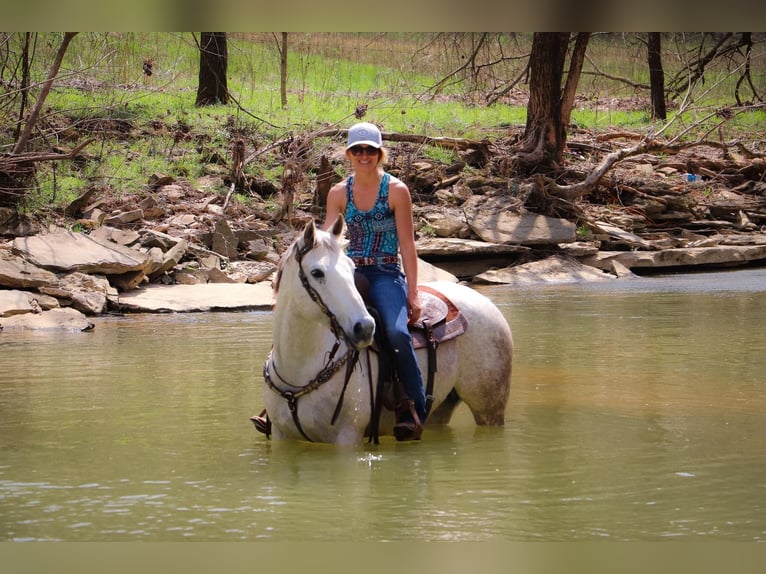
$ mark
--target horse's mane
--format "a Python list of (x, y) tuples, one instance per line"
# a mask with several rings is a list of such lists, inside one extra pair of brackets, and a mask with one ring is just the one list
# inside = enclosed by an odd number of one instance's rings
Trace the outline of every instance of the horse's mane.
[[(278, 293), (283, 271), (287, 261), (299, 247), (299, 244), (305, 239), (305, 233), (298, 235), (280, 260), (278, 264), (276, 277), (273, 283), (273, 288), (275, 295)], [(341, 248), (339, 242), (335, 240), (333, 234), (321, 231), (323, 232), (313, 234), (314, 242), (311, 250), (320, 245), (332, 253), (339, 252)], [(318, 228), (316, 231), (319, 232)]]

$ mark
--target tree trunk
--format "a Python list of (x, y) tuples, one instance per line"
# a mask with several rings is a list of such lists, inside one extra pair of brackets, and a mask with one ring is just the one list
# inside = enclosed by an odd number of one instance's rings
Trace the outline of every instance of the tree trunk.
[(229, 97), (227, 86), (227, 75), (228, 53), (226, 32), (202, 32), (200, 43), (200, 59), (198, 89), (195, 105), (200, 106), (228, 103)]
[(287, 82), (287, 45), (288, 33), (283, 31), (281, 36), (280, 57), (280, 86), (281, 104), (284, 109), (287, 105), (287, 90), (286, 86)]
[(547, 171), (557, 168), (561, 161), (566, 139), (566, 127), (562, 121), (562, 92), (561, 87), (565, 58), (569, 41), (569, 33), (534, 33), (529, 67), (530, 79), (530, 94), (527, 110), (527, 120), (524, 138), (524, 145), (517, 158), (523, 171)]
[(576, 91), (585, 58), (585, 54), (591, 33), (583, 32), (579, 32), (576, 36), (575, 45), (573, 50), (561, 105), (561, 117), (565, 132), (563, 137), (566, 137), (566, 130), (570, 122), (572, 109), (573, 111)]
[(661, 37), (660, 33), (648, 33), (648, 64), (649, 68), (652, 118), (658, 120), (666, 120), (667, 115), (666, 110), (664, 77), (661, 55)]

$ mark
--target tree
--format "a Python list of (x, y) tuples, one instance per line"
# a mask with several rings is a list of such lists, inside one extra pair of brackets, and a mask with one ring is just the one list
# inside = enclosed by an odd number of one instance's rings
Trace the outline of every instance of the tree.
[[(283, 31), (281, 34), (281, 43), (277, 39), (277, 46), (280, 56), (280, 86), (281, 104), (284, 109), (287, 105), (287, 77), (288, 33)], [(276, 33), (274, 36), (276, 41)]]
[[(36, 102), (26, 119), (23, 119), (29, 90), (29, 65), (30, 34), (25, 33), (21, 57), (22, 63), (22, 94), (18, 125), (15, 131), (18, 136), (10, 154), (0, 156), (0, 206), (18, 206), (36, 178), (37, 166), (40, 162), (72, 159), (86, 146), (94, 140), (89, 140), (77, 146), (70, 153), (26, 152), (27, 147), (42, 111), (47, 97), (57, 76), (69, 44), (78, 32), (66, 32), (56, 53), (54, 61), (43, 84)], [(19, 129), (23, 125), (23, 129)]]
[(664, 76), (661, 54), (661, 34), (658, 32), (648, 34), (647, 49), (650, 83), (651, 105), (653, 119), (665, 120), (667, 116), (666, 111)]
[(197, 106), (220, 104), (227, 104), (229, 100), (227, 85), (227, 75), (228, 55), (227, 38), (225, 32), (202, 32), (199, 45), (200, 55), (199, 77), (196, 101)]
[(522, 171), (548, 171), (557, 169), (561, 165), (563, 151), (566, 143), (567, 127), (574, 103), (574, 98), (585, 55), (590, 33), (576, 33), (566, 84), (562, 92), (562, 83), (565, 63), (570, 41), (570, 33), (534, 33), (529, 63), (530, 93), (527, 109), (527, 119), (522, 150), (515, 156)]
[[(50, 90), (57, 75), (67, 49), (72, 39), (76, 36), (77, 32), (66, 32), (63, 37), (62, 42), (57, 52), (54, 62), (44, 83), (39, 97), (29, 116), (25, 121), (24, 126), (12, 151), (13, 154), (18, 154), (24, 151)], [(25, 44), (25, 51), (29, 45)]]

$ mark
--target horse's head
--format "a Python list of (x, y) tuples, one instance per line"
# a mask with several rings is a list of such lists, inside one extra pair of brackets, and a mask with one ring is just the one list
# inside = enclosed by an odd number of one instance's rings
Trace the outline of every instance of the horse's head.
[(330, 324), (337, 337), (345, 339), (348, 344), (359, 349), (371, 344), (374, 331), (374, 321), (367, 309), (354, 283), (354, 264), (341, 248), (340, 240), (344, 227), (343, 217), (339, 216), (329, 233), (316, 228), (313, 219), (305, 227), (302, 235), (298, 237), (280, 263), (275, 286), (277, 293), (277, 308), (280, 304), (280, 291), (290, 290), (292, 296), (310, 299), (302, 307), (313, 304)]

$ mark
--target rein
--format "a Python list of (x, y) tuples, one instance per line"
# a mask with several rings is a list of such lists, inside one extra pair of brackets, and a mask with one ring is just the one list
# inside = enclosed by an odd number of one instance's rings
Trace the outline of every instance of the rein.
[[(359, 357), (359, 352), (353, 345), (340, 325), (336, 317), (323, 301), (320, 295), (310, 284), (302, 266), (303, 257), (311, 250), (312, 246), (305, 245), (296, 251), (296, 259), (299, 270), (299, 277), (304, 288), (312, 299), (330, 320), (331, 330), (336, 337), (336, 341), (328, 357), (327, 362), (317, 375), (307, 384), (295, 392), (282, 390), (275, 385), (269, 373), (271, 367), (278, 378), (287, 385), (295, 387), (283, 379), (279, 374), (274, 364), (270, 352), (264, 366), (263, 375), (266, 382), (269, 387), (287, 401), (296, 428), (307, 441), (313, 442), (303, 429), (298, 414), (298, 399), (314, 391), (331, 379), (345, 363), (346, 369), (343, 387), (330, 424), (335, 423), (340, 412), (346, 389)], [(341, 339), (345, 342), (348, 349), (345, 354), (337, 359), (334, 358), (339, 348)]]

